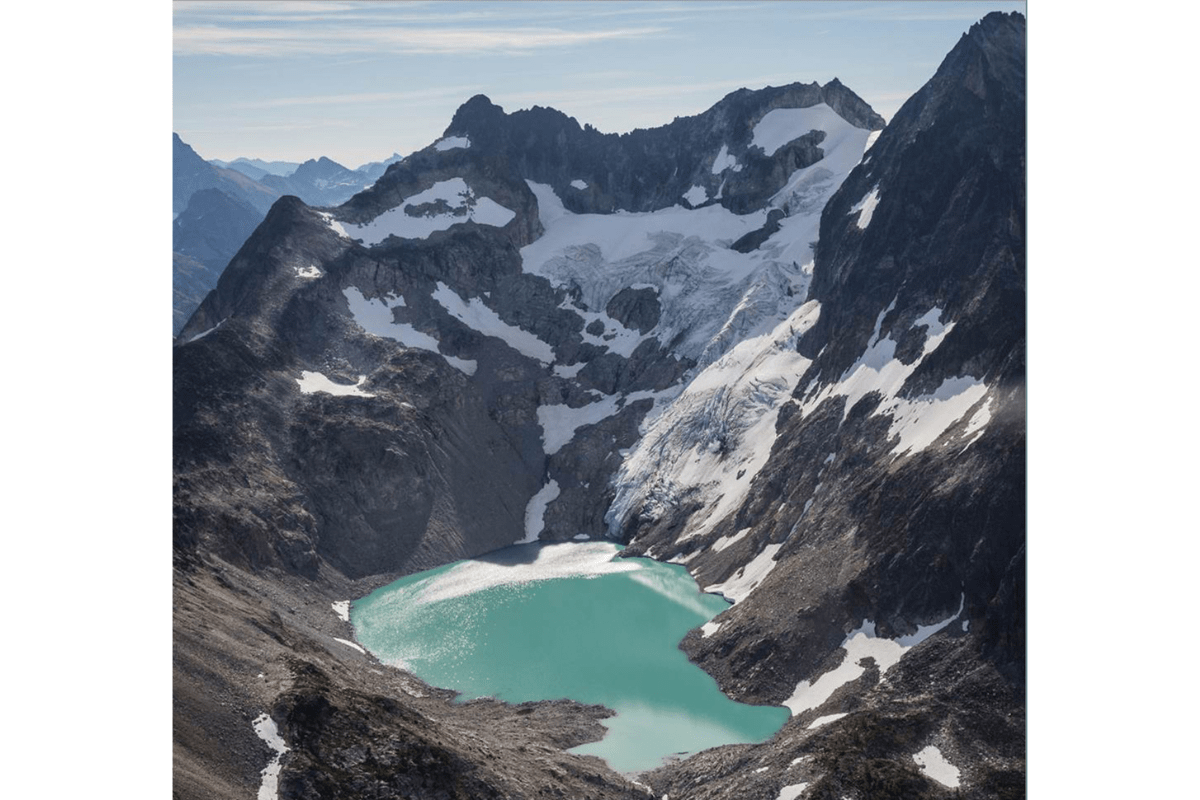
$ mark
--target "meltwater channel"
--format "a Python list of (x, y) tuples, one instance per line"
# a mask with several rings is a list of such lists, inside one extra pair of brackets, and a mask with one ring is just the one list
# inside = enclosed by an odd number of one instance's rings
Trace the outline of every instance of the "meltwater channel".
[(677, 646), (685, 634), (728, 607), (723, 599), (702, 593), (684, 568), (641, 558), (616, 558), (619, 546), (596, 542), (514, 546), (476, 559), (462, 561), (400, 579), (353, 603), (351, 617), (359, 642), (386, 663), (409, 670), (431, 684), (460, 691), (460, 700), (489, 696), (510, 702), (565, 698), (608, 706), (618, 713), (603, 722), (609, 730), (602, 740), (577, 747), (570, 752), (600, 756), (619, 772), (634, 772), (656, 767), (666, 758), (724, 744), (761, 742), (773, 735), (790, 716), (785, 708), (744, 705), (731, 700), (719, 690), (713, 678), (691, 663)]

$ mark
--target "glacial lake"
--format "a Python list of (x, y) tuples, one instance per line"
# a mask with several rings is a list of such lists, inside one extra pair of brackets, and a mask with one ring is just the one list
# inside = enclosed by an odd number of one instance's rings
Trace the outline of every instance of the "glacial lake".
[(564, 698), (605, 705), (618, 713), (603, 723), (609, 730), (602, 740), (574, 748), (571, 752), (600, 756), (619, 772), (632, 772), (655, 768), (668, 756), (689, 754), (721, 744), (762, 742), (775, 733), (790, 716), (785, 708), (739, 704), (720, 692), (714, 679), (689, 661), (677, 645), (685, 635), (729, 606), (721, 597), (703, 594), (683, 567), (640, 558), (614, 558), (620, 549), (609, 542), (519, 545), (401, 579), (352, 604), (351, 619), (359, 642), (384, 662), (406, 669), (433, 685), (461, 691), (460, 701), (489, 695), (509, 702)]

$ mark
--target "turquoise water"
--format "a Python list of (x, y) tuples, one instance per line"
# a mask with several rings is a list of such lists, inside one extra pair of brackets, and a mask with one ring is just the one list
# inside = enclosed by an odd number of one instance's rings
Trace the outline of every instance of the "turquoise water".
[(458, 690), (464, 700), (490, 695), (509, 702), (563, 698), (610, 706), (618, 715), (603, 722), (609, 731), (601, 741), (574, 748), (572, 752), (599, 755), (621, 772), (653, 769), (668, 755), (694, 752), (721, 744), (759, 742), (771, 737), (790, 716), (785, 708), (747, 706), (726, 698), (711, 677), (690, 662), (677, 646), (685, 634), (728, 607), (723, 599), (702, 593), (683, 567), (637, 558), (613, 560), (619, 548), (606, 542), (514, 546), (482, 558), (459, 562), (403, 578), (352, 604), (351, 617), (359, 642), (384, 662), (407, 669), (433, 685)]

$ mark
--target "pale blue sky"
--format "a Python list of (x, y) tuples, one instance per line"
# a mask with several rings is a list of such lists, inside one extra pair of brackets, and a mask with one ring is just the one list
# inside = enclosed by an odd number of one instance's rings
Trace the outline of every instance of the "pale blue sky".
[(510, 111), (535, 105), (553, 106), (608, 133), (661, 125), (678, 116), (700, 113), (732, 90), (839, 78), (887, 119), (933, 74), (938, 64), (968, 27), (991, 10), (1025, 10), (1024, 2), (758, 2), (739, 0), (632, 2), (178, 2), (174, 3), (174, 129), (205, 158), (253, 157), (298, 161), (325, 155), (349, 167), (427, 146), (443, 132), (459, 104), (480, 92)]

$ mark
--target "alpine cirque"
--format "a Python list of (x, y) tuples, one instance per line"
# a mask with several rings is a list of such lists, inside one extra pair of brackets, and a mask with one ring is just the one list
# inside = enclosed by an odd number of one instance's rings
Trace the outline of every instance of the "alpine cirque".
[[(251, 232), (177, 336), (174, 352), (174, 792), (178, 798), (251, 797), (261, 790), (285, 798), (744, 798), (1023, 797), (1025, 793), (1025, 18), (994, 12), (969, 29), (926, 84), (887, 123), (839, 80), (732, 92), (702, 114), (622, 135), (602, 133), (548, 107), (507, 113), (481, 94), (464, 102), (438, 140), (400, 160), (339, 206), (310, 207), (272, 175), (277, 195), (258, 226), (250, 179), (223, 168), (178, 206), (178, 242), (205, 210), (250, 222)], [(343, 604), (399, 577), (524, 541), (563, 542), (583, 536), (626, 544), (624, 554), (674, 562), (733, 604), (679, 645), (733, 700), (788, 708), (790, 719), (765, 743), (720, 746), (633, 776), (566, 749), (602, 737), (609, 710), (564, 699), (510, 705), (486, 698), (465, 703), (360, 649)], [(300, 167), (341, 181), (351, 172), (326, 159)], [(190, 259), (219, 247), (190, 240)]]

